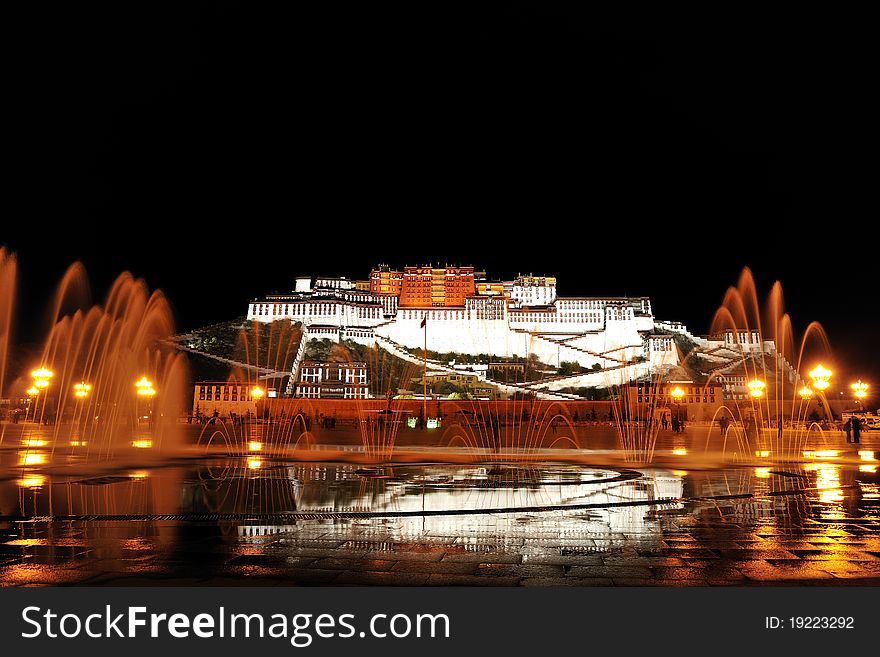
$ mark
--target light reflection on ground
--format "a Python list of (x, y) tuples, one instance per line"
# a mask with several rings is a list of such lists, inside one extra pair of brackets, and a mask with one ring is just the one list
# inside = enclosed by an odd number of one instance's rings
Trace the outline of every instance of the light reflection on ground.
[[(606, 432), (589, 437), (594, 450), (567, 450), (567, 462), (553, 462), (556, 452), (546, 452), (547, 462), (368, 464), (293, 460), (261, 448), (258, 456), (244, 443), (235, 455), (146, 459), (144, 447), (102, 468), (57, 445), (6, 441), (0, 449), (0, 584), (225, 584), (243, 581), (256, 584), (681, 585), (880, 582), (880, 494), (876, 464), (878, 442), (871, 434), (859, 447), (825, 434), (802, 448), (807, 454), (794, 463), (756, 454), (749, 464), (725, 458), (707, 467), (703, 435), (678, 435), (659, 447), (655, 467), (613, 461), (614, 447)], [(322, 445), (357, 450), (356, 436), (329, 433)]]

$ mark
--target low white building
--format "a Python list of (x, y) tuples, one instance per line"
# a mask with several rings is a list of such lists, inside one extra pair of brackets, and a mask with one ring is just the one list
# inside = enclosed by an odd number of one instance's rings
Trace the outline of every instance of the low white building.
[(504, 290), (511, 301), (511, 305), (515, 307), (532, 306), (542, 306), (553, 304), (557, 298), (555, 277), (537, 276), (530, 275), (526, 276), (520, 275), (513, 281), (504, 284)]

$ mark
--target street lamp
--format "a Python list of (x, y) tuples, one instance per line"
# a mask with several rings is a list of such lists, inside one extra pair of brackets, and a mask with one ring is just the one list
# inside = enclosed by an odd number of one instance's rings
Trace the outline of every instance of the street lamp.
[(674, 430), (677, 425), (679, 431), (681, 428), (681, 413), (680, 411), (681, 401), (686, 394), (684, 390), (677, 386), (670, 392), (670, 396), (673, 398), (675, 405), (675, 418)]
[(749, 393), (751, 397), (756, 398), (761, 398), (765, 393), (766, 383), (756, 378), (748, 383)]
[(31, 372), (32, 378), (36, 379), (45, 380), (50, 379), (54, 376), (54, 372), (48, 369), (44, 366), (41, 366), (40, 368)]
[(31, 375), (34, 381), (33, 385), (37, 388), (42, 389), (48, 388), (50, 380), (54, 375), (52, 371), (43, 366), (31, 372)]
[[(139, 397), (143, 397), (152, 401), (152, 399), (157, 393), (157, 392), (152, 383), (146, 376), (142, 376), (142, 378), (135, 382), (136, 392)], [(149, 413), (149, 423), (151, 429), (152, 427), (153, 411), (152, 404), (150, 404)], [(135, 411), (138, 418), (137, 423), (140, 424), (140, 418), (139, 409), (137, 408), (138, 404), (136, 403)]]
[(814, 369), (809, 372), (809, 375), (812, 381), (812, 386), (816, 389), (822, 391), (826, 390), (830, 384), (830, 379), (833, 373), (829, 369), (825, 368), (822, 364), (818, 364)]
[(90, 384), (83, 382), (74, 385), (74, 396), (79, 399), (85, 399), (89, 394), (92, 386)]
[(259, 386), (254, 386), (251, 390), (251, 397), (255, 400), (259, 401), (265, 395), (265, 391)]
[(813, 395), (813, 391), (808, 386), (804, 386), (804, 387), (800, 389), (799, 393), (798, 393), (803, 400), (807, 400), (811, 399)]
[[(29, 398), (37, 398), (40, 391), (47, 390), (50, 383), (50, 379), (54, 376), (54, 372), (43, 366), (31, 372), (33, 383), (32, 387), (28, 391)], [(43, 403), (45, 407), (48, 403), (48, 397), (43, 397)], [(45, 414), (46, 407), (41, 411)], [(35, 409), (35, 420), (36, 418), (36, 407)]]
[(139, 396), (152, 397), (156, 395), (156, 391), (151, 381), (144, 376), (135, 383), (137, 393)]
[(854, 392), (854, 396), (859, 399), (863, 399), (867, 397), (869, 386), (868, 384), (864, 383), (860, 379), (855, 383), (851, 384), (851, 388)]

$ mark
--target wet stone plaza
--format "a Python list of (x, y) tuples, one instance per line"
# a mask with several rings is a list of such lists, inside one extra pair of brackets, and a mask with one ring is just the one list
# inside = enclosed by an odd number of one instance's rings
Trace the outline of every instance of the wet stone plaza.
[(133, 450), (100, 467), (29, 433), (26, 448), (10, 428), (0, 451), (0, 584), (8, 586), (75, 585), (308, 585), (627, 586), (876, 585), (880, 584), (880, 483), (877, 472), (880, 437), (869, 431), (859, 445), (847, 444), (840, 432), (827, 432), (797, 445), (796, 459), (774, 460), (768, 450), (743, 463), (711, 451), (717, 441), (697, 426), (688, 434), (659, 436), (652, 464), (627, 463), (619, 451), (601, 448), (615, 440), (592, 427), (594, 449), (545, 450), (526, 459), (471, 460), (451, 449), (440, 458), (413, 433), (409, 446), (403, 433), (399, 440), (405, 461), (372, 465), (346, 458), (360, 449), (341, 432), (329, 432), (307, 454), (273, 454), (253, 443), (239, 453), (186, 451), (145, 465), (144, 450)]

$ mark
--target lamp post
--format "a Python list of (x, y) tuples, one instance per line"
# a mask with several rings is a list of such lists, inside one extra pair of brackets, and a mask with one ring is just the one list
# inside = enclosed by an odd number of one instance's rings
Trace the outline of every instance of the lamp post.
[(814, 393), (810, 386), (804, 385), (798, 392), (803, 404), (807, 404), (805, 409), (802, 405), (798, 412), (798, 422), (805, 421), (809, 413), (811, 403)]
[[(135, 382), (136, 392), (138, 398), (146, 398), (149, 402), (149, 427), (152, 428), (153, 411), (152, 404), (152, 399), (157, 393), (157, 392), (152, 383), (146, 376), (142, 376), (142, 378)], [(138, 424), (140, 421), (140, 415), (138, 405), (136, 401), (136, 410), (138, 418)]]
[(858, 399), (863, 399), (867, 397), (869, 386), (867, 383), (863, 383), (860, 378), (856, 383), (851, 384), (851, 388), (854, 392), (854, 396)]
[(670, 392), (670, 394), (674, 401), (675, 417), (677, 427), (681, 430), (681, 415), (680, 411), (681, 401), (685, 394), (684, 390), (677, 386)]
[(46, 389), (49, 385), (50, 379), (54, 376), (54, 372), (48, 369), (44, 366), (31, 372), (31, 375), (34, 381), (34, 386), (41, 389)]
[[(747, 384), (750, 396), (755, 402), (764, 397), (766, 390), (766, 383), (756, 377)], [(761, 408), (759, 403), (757, 413), (752, 409), (754, 415), (751, 427), (747, 427), (746, 432), (748, 436), (750, 433), (752, 438), (757, 441), (760, 436), (760, 432), (759, 427), (763, 426), (763, 422), (761, 418)], [(780, 438), (782, 429), (781, 420), (781, 416), (778, 420), (778, 434)]]
[(25, 423), (27, 422), (31, 407), (35, 403), (34, 401), (38, 396), (40, 392), (40, 389), (33, 385), (26, 391), (26, 393), (28, 398), (25, 417)]
[(831, 379), (833, 372), (825, 367), (820, 363), (812, 370), (808, 374), (811, 380), (811, 386), (820, 393), (822, 399), (826, 406), (825, 413), (830, 416), (830, 408), (825, 397), (825, 391), (829, 388)]
[[(38, 394), (41, 391), (47, 391), (43, 398), (44, 399), (42, 412), (45, 413), (48, 406), (48, 389), (51, 379), (55, 374), (45, 366), (41, 367), (31, 372), (33, 383), (31, 390), (36, 389)], [(36, 418), (36, 404), (33, 417)], [(31, 396), (38, 399), (37, 394)]]
[(80, 410), (77, 403), (83, 401), (89, 396), (92, 386), (84, 381), (82, 381), (73, 386), (73, 392), (77, 405), (74, 409), (74, 421), (79, 421), (83, 420), (81, 414), (77, 420), (77, 411)]
[(822, 364), (818, 364), (814, 369), (809, 372), (809, 375), (811, 379), (813, 388), (822, 391), (826, 390), (830, 384), (830, 379), (833, 373), (833, 372), (826, 368)]
[(749, 393), (752, 398), (758, 399), (764, 396), (766, 388), (766, 383), (756, 378), (748, 383)]
[[(260, 410), (256, 405), (258, 403), (265, 397), (265, 390), (257, 385), (251, 388), (250, 393), (251, 398), (255, 403), (255, 416), (255, 418), (257, 414), (256, 412)], [(264, 408), (262, 413), (259, 413), (259, 415), (265, 415), (266, 409)]]

